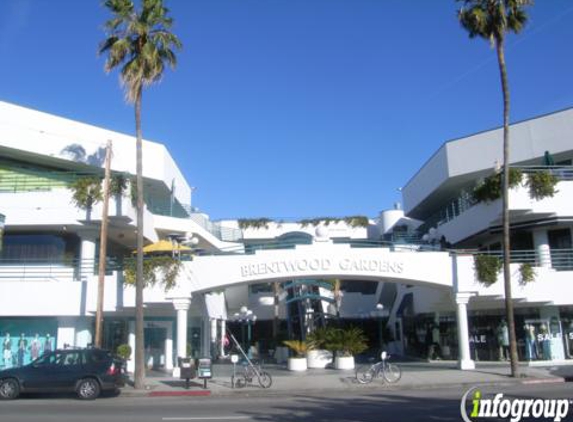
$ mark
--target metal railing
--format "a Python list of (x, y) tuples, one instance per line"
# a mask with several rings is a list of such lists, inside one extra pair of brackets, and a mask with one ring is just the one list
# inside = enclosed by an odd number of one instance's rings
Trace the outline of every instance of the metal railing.
[[(424, 220), (424, 224), (418, 229), (422, 232), (428, 231), (432, 227), (437, 227), (454, 219), (477, 204), (470, 191), (462, 190), (457, 197), (450, 201), (438, 211)], [(525, 175), (543, 171), (547, 171), (557, 177), (558, 181), (573, 181), (573, 166), (520, 166), (514, 168), (519, 169)]]
[[(549, 267), (559, 271), (569, 271), (573, 270), (573, 249), (551, 249), (546, 251), (526, 250), (514, 250), (510, 251), (510, 263), (526, 263), (536, 267)], [(486, 255), (498, 257), (500, 260), (503, 259), (503, 253), (501, 250), (489, 251), (477, 251), (464, 251), (477, 255)]]
[(204, 214), (195, 212), (190, 212), (189, 218), (221, 241), (234, 242), (239, 241), (242, 237), (242, 230), (235, 228), (226, 227), (222, 226), (220, 222), (214, 222), (210, 221), (208, 217)]
[[(78, 281), (85, 280), (86, 277), (98, 274), (98, 263), (92, 259), (57, 260), (41, 259), (0, 259), (0, 280), (13, 280), (20, 281), (25, 280), (48, 281)], [(111, 275), (113, 271), (123, 270), (121, 264), (117, 261), (109, 259), (106, 265), (106, 275)]]
[[(75, 259), (70, 261), (54, 260), (0, 259), (0, 282), (4, 280), (23, 281), (84, 281), (88, 276), (97, 275), (97, 262), (92, 259)], [(573, 271), (573, 249), (553, 249), (543, 252), (532, 250), (511, 250), (510, 263), (527, 263), (535, 267), (547, 267), (560, 271)], [(293, 248), (296, 244), (281, 244), (277, 243), (268, 244), (245, 250), (236, 248), (232, 248), (215, 252), (202, 252), (206, 255), (220, 255), (251, 254), (258, 250), (281, 249)], [(124, 271), (123, 260), (110, 258), (106, 265), (106, 275), (110, 275), (115, 271)], [(352, 241), (347, 243), (352, 247), (377, 247), (384, 248), (393, 247), (387, 242), (360, 242)], [(498, 257), (502, 259), (502, 251), (452, 250), (446, 252), (470, 254), (484, 254)], [(433, 251), (437, 249), (416, 249), (420, 252)], [(396, 244), (396, 248), (404, 247), (404, 244)]]

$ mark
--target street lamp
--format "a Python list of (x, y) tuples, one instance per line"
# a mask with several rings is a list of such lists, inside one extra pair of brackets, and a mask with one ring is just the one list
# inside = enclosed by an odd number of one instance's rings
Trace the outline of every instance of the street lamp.
[(381, 352), (383, 348), (383, 326), (382, 324), (383, 318), (388, 316), (389, 315), (389, 311), (384, 309), (384, 305), (381, 303), (377, 303), (375, 308), (377, 309), (373, 312), (373, 314), (376, 318), (378, 322), (378, 327), (379, 345)]
[[(249, 309), (244, 305), (240, 307), (239, 312), (234, 314), (234, 320), (239, 322), (241, 325), (241, 341), (243, 349), (251, 359), (250, 342), (251, 344), (252, 333), (251, 326), (256, 322), (257, 316)], [(247, 329), (247, 340), (245, 344), (245, 325)]]

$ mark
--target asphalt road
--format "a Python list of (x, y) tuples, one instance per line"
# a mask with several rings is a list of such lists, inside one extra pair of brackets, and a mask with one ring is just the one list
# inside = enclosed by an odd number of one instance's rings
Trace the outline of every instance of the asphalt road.
[[(86, 422), (119, 421), (126, 422), (215, 421), (320, 422), (358, 421), (362, 422), (401, 421), (460, 421), (460, 401), (464, 391), (454, 388), (437, 390), (389, 391), (369, 392), (365, 394), (327, 394), (283, 397), (271, 395), (256, 397), (172, 397), (168, 398), (120, 397), (103, 398), (90, 402), (82, 402), (72, 397), (25, 397), (15, 401), (0, 402), (0, 422), (40, 421), (45, 422)], [(522, 386), (482, 388), (482, 393), (504, 393), (506, 397), (573, 399), (573, 384), (559, 383)], [(573, 403), (567, 418), (562, 420), (573, 420)], [(492, 419), (479, 418), (483, 421)]]

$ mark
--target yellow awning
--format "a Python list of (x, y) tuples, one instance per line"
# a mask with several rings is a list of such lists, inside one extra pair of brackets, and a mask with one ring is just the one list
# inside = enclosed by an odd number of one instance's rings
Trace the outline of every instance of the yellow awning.
[(191, 252), (192, 248), (182, 245), (175, 244), (168, 240), (161, 240), (151, 244), (144, 247), (143, 250), (144, 253), (172, 252), (174, 251), (185, 252)]

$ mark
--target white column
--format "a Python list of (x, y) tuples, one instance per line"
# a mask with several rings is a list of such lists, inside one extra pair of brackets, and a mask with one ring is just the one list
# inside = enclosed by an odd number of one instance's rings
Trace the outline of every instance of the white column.
[[(187, 337), (188, 315), (188, 311), (191, 302), (191, 298), (178, 298), (173, 300), (173, 305), (177, 312), (177, 357), (187, 357)], [(177, 363), (173, 370), (173, 376), (178, 378), (180, 374), (180, 370)]]
[(225, 341), (226, 331), (226, 320), (222, 319), (221, 320), (221, 330), (220, 335), (221, 333), (220, 344), (220, 357), (224, 358), (225, 356), (225, 349), (224, 351), (225, 344), (224, 339)]
[(469, 340), (469, 334), (467, 312), (467, 305), (472, 295), (471, 293), (456, 293), (455, 297), (456, 303), (457, 324), (458, 332), (458, 342), (459, 356), (458, 365), (461, 370), (471, 370), (475, 369), (475, 363), (471, 358)]
[(540, 230), (534, 230), (533, 235), (534, 244), (537, 256), (538, 265), (542, 267), (551, 268), (552, 264), (548, 237), (547, 230), (544, 229)]
[(81, 239), (81, 270), (82, 276), (93, 276), (95, 272), (95, 259), (96, 245), (97, 233), (94, 231), (86, 231), (80, 233)]
[(135, 367), (134, 355), (135, 351), (135, 345), (136, 341), (135, 337), (135, 323), (134, 321), (130, 321), (128, 325), (128, 343), (132, 351), (132, 353), (131, 357), (127, 362), (127, 371), (131, 373), (134, 373)]
[(173, 359), (173, 332), (172, 323), (170, 322), (168, 323), (165, 344), (165, 370), (172, 370), (174, 366)]
[(187, 337), (188, 315), (188, 311), (190, 306), (191, 300), (190, 298), (181, 298), (173, 300), (173, 304), (177, 312), (177, 357), (187, 357)]
[(209, 356), (214, 355), (211, 357), (215, 358), (217, 353), (216, 349), (217, 339), (217, 319), (214, 318), (210, 320), (210, 345)]
[(53, 344), (52, 348), (57, 348), (62, 349), (66, 347), (74, 347), (76, 329), (75, 324), (75, 319), (70, 317), (58, 317), (57, 343), (58, 344)]

